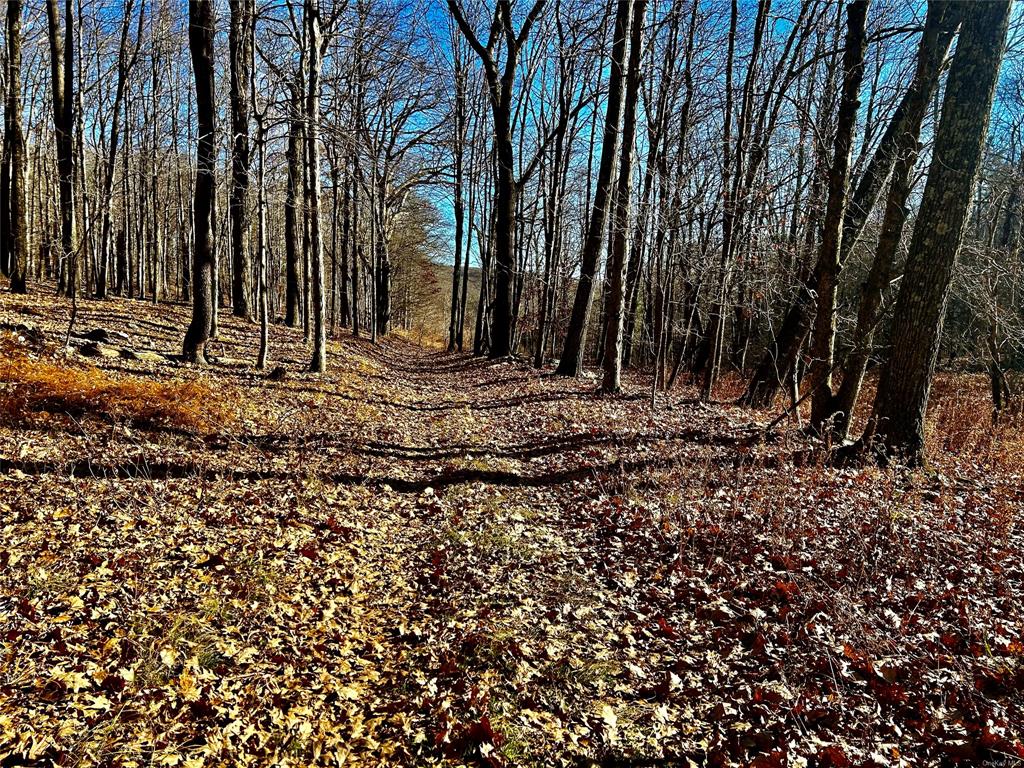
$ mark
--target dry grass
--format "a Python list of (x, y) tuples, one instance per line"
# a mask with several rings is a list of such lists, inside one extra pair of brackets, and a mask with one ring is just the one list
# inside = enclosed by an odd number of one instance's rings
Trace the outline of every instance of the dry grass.
[[(735, 403), (741, 398), (746, 390), (748, 382), (747, 378), (734, 370), (728, 370), (722, 372), (715, 386), (714, 399), (726, 403)], [(694, 385), (700, 386), (702, 382), (702, 378), (698, 378)]]
[(204, 384), (190, 381), (159, 382), (128, 375), (115, 376), (94, 367), (82, 368), (30, 357), (19, 349), (0, 349), (0, 422), (16, 425), (44, 419), (49, 415), (65, 415), (75, 418), (93, 416), (134, 425), (168, 427), (205, 432), (213, 430), (229, 421), (232, 415)]
[[(931, 461), (940, 464), (947, 459), (968, 459), (994, 469), (1017, 472), (1024, 462), (1024, 403), (1018, 395), (994, 424), (988, 376), (958, 372), (940, 372), (935, 377), (929, 399), (926, 429), (927, 453)], [(877, 375), (870, 375), (866, 380), (855, 414), (853, 436), (861, 434), (875, 398)]]
[[(931, 461), (940, 464), (947, 460), (969, 460), (995, 470), (1018, 472), (1024, 464), (1024, 382), (1014, 380), (1011, 384), (1016, 395), (998, 419), (994, 421), (989, 379), (985, 373), (941, 372), (936, 374), (930, 394), (926, 428), (927, 453)], [(876, 370), (866, 378), (854, 415), (851, 437), (857, 438), (862, 434), (871, 411), (875, 396), (878, 379)], [(724, 373), (716, 388), (715, 397), (722, 402), (733, 402), (741, 396), (747, 380), (734, 371)], [(790, 405), (789, 396), (778, 398), (768, 413), (772, 418)], [(811, 405), (808, 398), (799, 409), (805, 424), (810, 419)]]
[(937, 458), (944, 454), (976, 459), (994, 467), (1017, 471), (1024, 461), (1024, 415), (1020, 398), (1015, 399), (995, 423), (992, 416), (992, 405), (987, 377), (983, 375), (962, 374), (939, 374), (934, 382), (929, 405), (928, 430), (927, 440), (930, 455)]
[(439, 350), (443, 350), (447, 349), (447, 336), (432, 329), (428, 329), (418, 325), (410, 330), (400, 329), (394, 329), (390, 332), (392, 337), (402, 339), (411, 343), (431, 349)]

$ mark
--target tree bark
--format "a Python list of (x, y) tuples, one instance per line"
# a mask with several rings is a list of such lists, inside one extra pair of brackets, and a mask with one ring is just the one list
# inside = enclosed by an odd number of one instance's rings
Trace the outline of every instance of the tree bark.
[(269, 313), (268, 290), (268, 266), (266, 212), (267, 205), (265, 183), (266, 149), (267, 138), (265, 123), (265, 115), (257, 111), (256, 116), (257, 127), (256, 134), (256, 145), (258, 165), (257, 178), (257, 237), (258, 281), (258, 307), (260, 327), (260, 341), (256, 367), (261, 371), (267, 367), (269, 355)]
[[(844, 212), (840, 256), (840, 266), (844, 264), (860, 237), (869, 216), (899, 155), (899, 143), (912, 131), (912, 102), (916, 95), (909, 88), (879, 140), (874, 153), (857, 182)], [(809, 329), (813, 321), (814, 296), (802, 287), (788, 308), (776, 340), (765, 352), (752, 377), (741, 402), (749, 406), (764, 407), (771, 403), (781, 389), (783, 383), (790, 380), (797, 365), (797, 358), (806, 338), (807, 330), (798, 338), (791, 337), (788, 332), (794, 329)]]
[(214, 205), (216, 193), (216, 112), (214, 74), (214, 19), (213, 0), (189, 0), (189, 43), (196, 87), (197, 141), (197, 173), (193, 204), (195, 235), (193, 257), (192, 319), (184, 339), (183, 352), (185, 359), (194, 362), (205, 362), (205, 346), (212, 333), (214, 305), (216, 298), (214, 294), (213, 267), (216, 255), (216, 244), (214, 224)]
[(15, 293), (27, 293), (26, 279), (28, 251), (26, 227), (25, 142), (22, 126), (21, 68), (21, 38), (23, 4), (21, 0), (8, 0), (6, 18), (8, 52), (7, 63), (7, 89), (5, 109), (5, 129), (4, 144), (6, 151), (5, 160), (9, 165), (9, 185), (4, 188), (6, 199), (3, 214), (6, 226), (6, 241), (10, 290)]
[(636, 123), (636, 114), (641, 75), (640, 69), (643, 28), (646, 11), (647, 0), (634, 0), (630, 25), (630, 45), (621, 140), (621, 156), (614, 218), (615, 226), (607, 274), (609, 288), (606, 309), (604, 370), (602, 392), (615, 393), (621, 390), (622, 345), (625, 272), (629, 245), (630, 204)]
[(286, 304), (285, 323), (290, 327), (297, 327), (300, 321), (301, 307), (301, 297), (299, 280), (300, 264), (300, 248), (302, 241), (299, 224), (305, 207), (301, 204), (302, 176), (302, 159), (303, 153), (301, 92), (298, 87), (297, 83), (293, 83), (286, 152), (287, 164), (286, 200), (285, 209), (284, 230), (286, 257)]
[(62, 36), (60, 25), (60, 14), (56, 0), (47, 0), (48, 33), (51, 56), (51, 87), (55, 129), (61, 230), (61, 262), (66, 278), (64, 287), (69, 296), (77, 295), (79, 279), (77, 254), (75, 248), (75, 212), (74, 190), (75, 186), (74, 127), (74, 100), (73, 85), (74, 61), (74, 26), (71, 0), (65, 1), (65, 29)]
[(311, 372), (320, 373), (326, 371), (326, 328), (324, 286), (323, 251), (321, 235), (320, 207), (321, 199), (319, 134), (320, 108), (321, 30), (319, 0), (304, 0), (304, 22), (306, 26), (307, 61), (308, 65), (306, 103), (307, 131), (306, 139), (307, 159), (306, 174), (308, 214), (309, 220), (311, 301), (313, 351), (309, 368)]
[(872, 348), (875, 329), (878, 323), (883, 299), (891, 279), (892, 271), (907, 215), (907, 202), (913, 186), (912, 174), (920, 152), (919, 138), (925, 114), (938, 84), (941, 69), (960, 19), (951, 3), (933, 0), (929, 4), (925, 27), (919, 46), (914, 78), (902, 103), (906, 105), (907, 125), (897, 134), (893, 151), (895, 159), (879, 239), (871, 268), (861, 291), (856, 327), (852, 338), (852, 349), (843, 363), (839, 388), (832, 403), (835, 436), (841, 440), (848, 439), (854, 409), (857, 403)]
[(820, 430), (832, 413), (832, 375), (834, 366), (835, 338), (841, 247), (843, 232), (842, 225), (848, 198), (849, 173), (854, 132), (860, 103), (859, 95), (864, 73), (864, 61), (867, 44), (866, 25), (869, 0), (855, 0), (847, 6), (847, 29), (843, 59), (843, 79), (834, 140), (834, 152), (827, 183), (827, 198), (822, 237), (816, 269), (816, 304), (815, 321), (812, 332), (809, 384), (812, 389), (812, 426)]
[(466, 70), (462, 63), (461, 53), (454, 29), (451, 38), (454, 61), (454, 114), (455, 130), (452, 149), (454, 165), (453, 211), (455, 226), (455, 239), (452, 278), (451, 307), (448, 338), (448, 351), (454, 351), (458, 346), (458, 329), (460, 313), (460, 280), (461, 276), (465, 213), (463, 192), (464, 182), (464, 150), (466, 138)]
[(247, 200), (250, 183), (249, 104), (253, 64), (255, 5), (254, 0), (230, 0), (229, 54), (230, 66), (230, 103), (232, 138), (232, 171), (229, 210), (231, 226), (232, 278), (232, 311), (235, 316), (251, 319), (252, 268), (250, 254)]
[(463, 266), (460, 308), (456, 334), (456, 345), (459, 352), (464, 351), (466, 314), (468, 309), (468, 295), (470, 254), (472, 249), (473, 233), (473, 224), (476, 206), (477, 190), (477, 185), (473, 183), (476, 153), (476, 147), (474, 143), (470, 148), (468, 176), (470, 180), (468, 192), (466, 239), (465, 253)]
[(360, 275), (360, 263), (362, 256), (362, 249), (359, 237), (359, 190), (357, 174), (353, 172), (352, 177), (352, 205), (351, 209), (352, 223), (352, 296), (351, 307), (353, 336), (359, 337), (360, 332), (360, 294), (361, 290)]
[[(502, 358), (511, 354), (512, 315), (511, 304), (512, 277), (515, 270), (515, 214), (518, 192), (514, 176), (514, 157), (511, 122), (511, 105), (502, 103), (494, 107), (495, 139), (497, 162), (497, 179), (494, 202), (495, 218), (494, 257), (494, 297), (492, 309), (489, 358)], [(511, 90), (512, 81), (508, 78), (506, 90)]]
[(619, 131), (623, 110), (623, 93), (627, 46), (630, 34), (633, 0), (619, 0), (615, 20), (605, 121), (600, 162), (591, 213), (581, 260), (580, 274), (563, 348), (556, 373), (560, 375), (577, 376), (582, 371), (586, 334), (593, 294), (593, 289), (608, 221), (615, 163), (618, 156)]
[(1006, 42), (1011, 4), (1008, 0), (985, 3), (956, 3), (962, 15), (962, 25), (945, 92), (941, 117), (935, 139), (934, 152), (894, 312), (891, 355), (882, 371), (871, 418), (864, 437), (886, 457), (898, 457), (913, 465), (925, 460), (925, 417), (949, 292), (981, 163), (998, 74)]

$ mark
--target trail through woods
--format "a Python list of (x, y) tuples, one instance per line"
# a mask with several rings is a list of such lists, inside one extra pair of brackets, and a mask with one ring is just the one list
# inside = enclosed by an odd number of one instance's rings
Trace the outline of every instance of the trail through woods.
[[(252, 326), (224, 316), (216, 363), (204, 371), (175, 361), (187, 309), (118, 300), (80, 303), (76, 328), (126, 333), (92, 349), (92, 360), (71, 352), (68, 366), (94, 365), (119, 381), (198, 382), (230, 417), (208, 431), (62, 413), (5, 413), (0, 440), (0, 754), (3, 765), (703, 765), (1011, 764), (1024, 757), (1024, 623), (1020, 476), (971, 470), (970, 461), (918, 473), (822, 467), (793, 432), (755, 440), (771, 416), (723, 404), (704, 406), (680, 391), (650, 409), (648, 382), (626, 376), (623, 396), (599, 397), (596, 379), (558, 379), (517, 363), (491, 363), (391, 339), (377, 346), (346, 337), (331, 341), (327, 375), (301, 373), (308, 356), (299, 332), (275, 326), (271, 332), (272, 363), (289, 371), (280, 381), (253, 370), (257, 338)], [(4, 296), (0, 309), (5, 354), (52, 360), (67, 324), (62, 300)]]

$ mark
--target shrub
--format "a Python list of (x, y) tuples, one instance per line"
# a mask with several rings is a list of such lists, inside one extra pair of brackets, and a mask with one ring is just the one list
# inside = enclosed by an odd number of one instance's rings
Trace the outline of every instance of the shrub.
[(93, 416), (140, 426), (161, 426), (207, 432), (229, 420), (231, 414), (215, 397), (209, 388), (200, 382), (182, 381), (159, 382), (128, 375), (115, 376), (94, 367), (82, 368), (31, 358), (20, 351), (0, 348), (0, 421), (12, 425), (23, 424), (50, 414), (64, 414), (75, 418)]
[(997, 422), (993, 423), (991, 401), (988, 388), (988, 380), (986, 376), (961, 373), (936, 375), (929, 404), (927, 441), (930, 455), (937, 457), (946, 454), (976, 458), (1007, 469), (1018, 469), (1024, 454), (1024, 418), (1019, 400), (1013, 401)]

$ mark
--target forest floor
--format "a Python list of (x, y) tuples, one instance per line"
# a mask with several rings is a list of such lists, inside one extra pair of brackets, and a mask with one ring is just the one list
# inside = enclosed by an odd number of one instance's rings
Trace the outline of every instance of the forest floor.
[(307, 375), (301, 332), (272, 328), (272, 364), (288, 369), (280, 381), (254, 369), (256, 329), (224, 315), (217, 361), (204, 371), (175, 361), (188, 314), (185, 307), (124, 301), (82, 302), (75, 327), (115, 334), (88, 359), (64, 350), (68, 302), (51, 297), (4, 295), (0, 301), (0, 509), (0, 765), (93, 766), (338, 766), (1015, 765), (1024, 760), (1024, 505), (1018, 435), (988, 429), (983, 384), (967, 378), (938, 387), (935, 465), (924, 471), (824, 467), (791, 425), (765, 438), (771, 416), (721, 403), (706, 407), (682, 389), (650, 406), (648, 380), (628, 378), (623, 396), (599, 397), (594, 379), (564, 380), (516, 363), (492, 363), (390, 340), (377, 346), (345, 336), (331, 342), (328, 375)]

